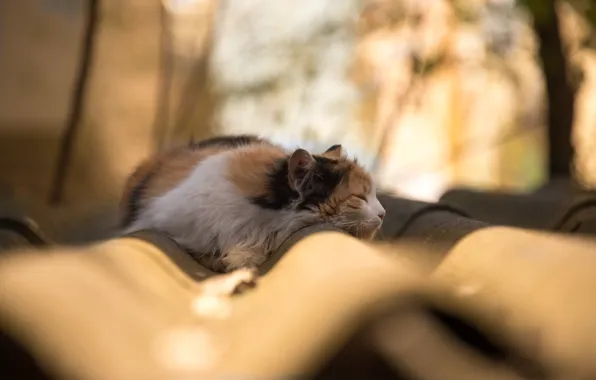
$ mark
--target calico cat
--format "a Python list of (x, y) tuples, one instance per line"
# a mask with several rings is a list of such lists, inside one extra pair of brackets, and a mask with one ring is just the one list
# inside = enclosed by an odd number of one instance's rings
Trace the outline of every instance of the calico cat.
[(326, 222), (356, 237), (366, 239), (372, 238), (381, 225), (386, 212), (377, 199), (375, 185), (370, 175), (357, 162), (346, 157), (341, 145), (334, 145), (322, 154), (312, 154), (302, 148), (290, 152), (260, 137), (247, 135), (213, 138), (165, 152), (142, 163), (128, 180), (123, 198), (124, 226), (128, 232), (144, 229), (154, 229), (168, 234), (202, 263), (217, 272), (229, 272), (238, 268), (258, 266), (264, 262), (290, 234), (305, 226)]

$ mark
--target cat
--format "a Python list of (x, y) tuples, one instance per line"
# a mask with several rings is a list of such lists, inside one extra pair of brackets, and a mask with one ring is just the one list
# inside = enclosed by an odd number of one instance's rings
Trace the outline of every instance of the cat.
[(319, 223), (328, 223), (358, 238), (371, 239), (381, 226), (386, 211), (377, 199), (375, 185), (371, 175), (354, 160), (348, 159), (341, 145), (334, 145), (321, 154), (312, 154), (300, 148), (290, 152), (261, 137), (250, 135), (235, 135), (212, 138), (169, 150), (143, 162), (128, 179), (122, 201), (123, 222), (126, 233), (144, 229), (153, 229), (166, 233), (204, 265), (217, 272), (228, 272), (245, 267), (255, 267), (261, 264), (294, 232), (303, 227)]

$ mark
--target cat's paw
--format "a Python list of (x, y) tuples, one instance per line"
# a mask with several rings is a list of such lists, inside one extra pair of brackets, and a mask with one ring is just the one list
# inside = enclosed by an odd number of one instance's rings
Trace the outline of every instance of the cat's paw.
[(244, 268), (237, 270), (231, 273), (239, 273), (238, 280), (231, 294), (241, 294), (250, 289), (256, 287), (257, 281), (259, 274), (257, 267), (251, 267), (249, 268)]
[(222, 262), (227, 272), (232, 272), (241, 268), (254, 268), (259, 266), (265, 261), (267, 257), (264, 253), (242, 248), (234, 248), (225, 254), (222, 258)]
[(242, 293), (248, 289), (255, 287), (258, 277), (258, 271), (254, 268), (241, 268), (228, 273), (216, 276), (204, 281), (201, 285), (203, 294), (209, 296), (229, 296)]

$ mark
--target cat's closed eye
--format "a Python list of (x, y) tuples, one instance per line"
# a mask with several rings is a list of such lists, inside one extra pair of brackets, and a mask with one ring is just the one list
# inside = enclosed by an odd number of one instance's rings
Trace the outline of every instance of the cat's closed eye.
[(363, 195), (354, 194), (356, 195), (353, 195), (357, 198), (358, 198), (364, 201), (364, 202), (368, 202), (367, 198)]

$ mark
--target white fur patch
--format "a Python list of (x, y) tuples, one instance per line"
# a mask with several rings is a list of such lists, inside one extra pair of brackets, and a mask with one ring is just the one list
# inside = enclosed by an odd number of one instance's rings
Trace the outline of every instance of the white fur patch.
[(379, 217), (379, 215), (385, 215), (385, 210), (378, 199), (376, 195), (376, 189), (374, 185), (367, 197), (366, 212), (368, 217), (373, 218)]

